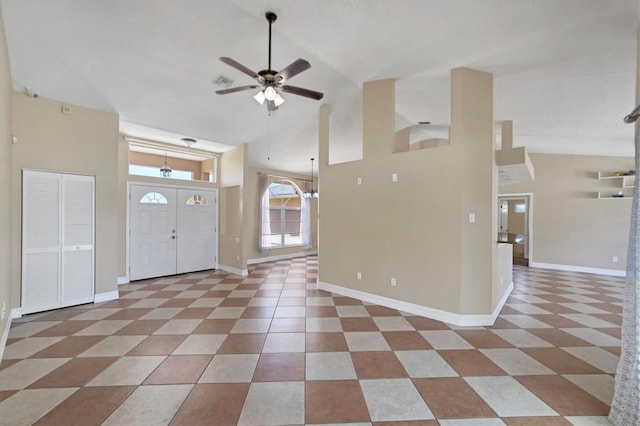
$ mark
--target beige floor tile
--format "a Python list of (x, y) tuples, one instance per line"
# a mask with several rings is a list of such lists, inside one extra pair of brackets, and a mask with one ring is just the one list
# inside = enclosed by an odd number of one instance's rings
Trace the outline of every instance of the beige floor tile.
[(56, 388), (54, 389), (31, 389), (23, 390), (13, 395), (0, 403), (0, 422), (4, 425), (28, 425), (32, 424), (75, 392), (79, 388)]
[(164, 356), (129, 356), (121, 358), (89, 382), (86, 386), (107, 386), (130, 385), (140, 385), (147, 377), (166, 357)]

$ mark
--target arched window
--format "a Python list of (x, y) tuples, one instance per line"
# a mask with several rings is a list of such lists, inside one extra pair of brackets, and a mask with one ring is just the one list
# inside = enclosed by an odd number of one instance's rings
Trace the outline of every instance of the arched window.
[(209, 204), (207, 199), (201, 195), (197, 194), (195, 194), (189, 198), (186, 202), (186, 205), (197, 205), (208, 206)]
[(148, 192), (140, 199), (140, 203), (143, 204), (168, 204), (168, 202), (167, 198), (163, 195), (157, 192)]
[(307, 245), (309, 230), (308, 210), (306, 206), (307, 202), (301, 196), (302, 192), (296, 184), (287, 180), (280, 180), (269, 184), (262, 198), (262, 239), (264, 248), (276, 248), (281, 247)]

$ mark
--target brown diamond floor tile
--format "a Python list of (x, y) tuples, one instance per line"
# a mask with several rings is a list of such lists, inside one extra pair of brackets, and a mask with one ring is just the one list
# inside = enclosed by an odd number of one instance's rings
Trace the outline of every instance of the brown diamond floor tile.
[(10, 391), (0, 391), (0, 402), (1, 402), (6, 399), (18, 392), (17, 390), (12, 390)]
[(210, 315), (213, 311), (213, 308), (185, 308), (172, 318), (175, 319), (203, 319)]
[(219, 306), (222, 307), (245, 307), (250, 303), (251, 299), (252, 298), (241, 298), (229, 297), (231, 298), (226, 298), (221, 302)]
[(422, 336), (418, 331), (388, 331), (382, 333), (385, 339), (393, 351), (410, 350), (417, 350), (432, 349), (432, 347)]
[[(586, 326), (582, 324), (561, 316), (559, 315), (532, 314), (531, 317), (539, 320), (553, 327), (558, 328), (586, 328)], [(573, 313), (578, 313), (574, 311)]]
[(621, 340), (621, 328), (594, 328), (594, 330), (598, 331), (616, 338)]
[(30, 358), (59, 358), (74, 357), (78, 355), (93, 346), (106, 337), (107, 336), (69, 336), (32, 355)]
[(307, 318), (330, 317), (338, 317), (337, 311), (335, 306), (307, 306), (305, 311), (305, 315)]
[(450, 329), (447, 325), (440, 321), (418, 316), (406, 316), (405, 319), (417, 330), (448, 330)]
[(121, 403), (125, 401), (136, 388), (135, 386), (112, 386), (108, 387), (85, 387), (81, 388), (45, 415), (35, 424), (39, 426), (49, 425), (53, 426), (98, 425), (102, 424)]
[(498, 376), (507, 375), (504, 371), (483, 354), (477, 350), (440, 350), (438, 352), (456, 372), (462, 376)]
[(509, 417), (501, 419), (509, 426), (571, 426), (572, 424), (567, 420), (563, 417)]
[(259, 333), (241, 333), (239, 334), (229, 334), (217, 352), (219, 354), (260, 354), (267, 334)]
[(135, 320), (131, 323), (117, 331), (114, 335), (147, 335), (151, 334), (168, 322), (167, 318), (162, 320)]
[(229, 333), (237, 321), (236, 319), (205, 319), (195, 328), (192, 334), (225, 334)]
[(305, 353), (268, 353), (266, 354), (261, 354), (254, 373), (253, 382), (272, 381), (301, 381), (305, 379)]
[(514, 346), (494, 333), (488, 330), (457, 330), (455, 332), (477, 349), (498, 348), (513, 348)]
[(119, 299), (107, 302), (103, 304), (98, 305), (97, 307), (102, 308), (126, 308), (138, 302), (140, 300), (138, 299), (123, 299), (121, 298)]
[(590, 314), (591, 316), (611, 323), (620, 326), (622, 326), (622, 316), (617, 314)]
[(393, 352), (351, 352), (351, 356), (358, 379), (371, 379), (394, 378), (407, 378), (408, 374)]
[(604, 374), (604, 372), (585, 362), (565, 351), (558, 348), (520, 348), (520, 350), (537, 360), (558, 374)]
[(240, 318), (272, 318), (274, 314), (275, 310), (275, 306), (269, 306), (265, 307), (247, 307), (242, 314)]
[(400, 421), (378, 422), (371, 423), (376, 426), (439, 426), (438, 420), (415, 420), (411, 421)]
[(147, 337), (133, 348), (125, 355), (129, 356), (156, 356), (169, 355), (186, 339), (187, 335), (152, 335)]
[(518, 326), (511, 322), (499, 317), (500, 318), (497, 318), (493, 325), (493, 326), (487, 328), (490, 329), (512, 329), (519, 328)]
[(355, 299), (347, 297), (338, 296), (334, 296), (333, 298), (334, 300), (334, 304), (337, 306), (359, 305), (363, 305), (363, 302), (357, 299)]
[(391, 316), (402, 316), (398, 310), (382, 306), (374, 305), (368, 305), (364, 307), (369, 313), (372, 317)]
[(143, 383), (146, 385), (157, 384), (192, 384), (197, 382), (205, 369), (211, 361), (213, 357), (212, 355), (177, 355), (175, 356), (168, 356)]
[(609, 407), (598, 399), (583, 390), (568, 380), (563, 377), (555, 375), (546, 375), (544, 376), (514, 376), (514, 378), (559, 414), (565, 416), (606, 416), (609, 412)]
[(564, 331), (552, 328), (548, 329), (528, 329), (527, 331), (558, 347), (582, 347), (591, 346), (591, 344)]
[(498, 417), (495, 413), (473, 389), (466, 383), (464, 379), (455, 377), (457, 378), (429, 378), (413, 379), (413, 383), (420, 393), (427, 404), (431, 409), (435, 417), (439, 419), (458, 418), (469, 418)]
[(601, 347), (601, 349), (603, 349), (616, 355), (619, 356), (621, 355), (621, 347), (617, 346), (619, 347)]
[(30, 385), (29, 388), (48, 388), (71, 387), (79, 387), (85, 385), (117, 360), (117, 357), (83, 357), (72, 359), (51, 372)]
[(225, 384), (196, 384), (174, 417), (170, 424), (175, 425), (193, 426), (198, 425), (237, 425), (249, 387), (249, 383), (229, 383)]
[(138, 319), (146, 314), (152, 310), (151, 308), (128, 308), (115, 313), (108, 317), (104, 319), (109, 320), (134, 320)]
[(72, 321), (65, 321), (59, 324), (57, 324), (42, 331), (33, 335), (32, 337), (42, 337), (65, 336), (70, 336), (83, 329), (97, 322), (98, 321), (92, 320), (76, 320)]
[(336, 380), (332, 381), (308, 381), (305, 385), (305, 419), (307, 424), (336, 423), (347, 423), (370, 422), (369, 413), (361, 390), (358, 381), (354, 380)]
[(37, 321), (64, 321), (70, 319), (90, 310), (91, 308), (77, 308), (73, 309), (64, 309), (52, 311), (51, 313), (38, 318)]
[(168, 300), (159, 306), (162, 308), (186, 308), (192, 304), (197, 299), (185, 298), (174, 298)]
[(0, 363), (0, 371), (13, 365), (21, 361), (23, 359), (3, 359)]
[(341, 317), (340, 321), (342, 325), (343, 331), (347, 332), (366, 331), (379, 331), (378, 327), (371, 317)]
[(344, 352), (349, 350), (343, 333), (337, 332), (322, 332), (318, 333), (306, 333), (306, 352)]

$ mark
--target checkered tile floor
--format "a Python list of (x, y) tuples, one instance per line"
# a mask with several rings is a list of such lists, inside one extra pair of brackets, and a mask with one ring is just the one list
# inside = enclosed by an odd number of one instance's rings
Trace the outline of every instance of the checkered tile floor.
[(494, 327), (461, 328), (316, 290), (317, 256), (255, 265), (245, 279), (216, 270), (138, 282), (120, 287), (120, 300), (94, 305), (87, 305), (23, 317), (14, 321), (0, 367), (0, 423), (4, 425), (140, 424), (237, 424), (252, 425), (344, 423), (377, 424), (411, 421), (423, 425), (575, 425), (608, 424), (606, 418), (613, 391), (614, 373), (619, 356), (623, 278), (514, 267), (515, 288)]

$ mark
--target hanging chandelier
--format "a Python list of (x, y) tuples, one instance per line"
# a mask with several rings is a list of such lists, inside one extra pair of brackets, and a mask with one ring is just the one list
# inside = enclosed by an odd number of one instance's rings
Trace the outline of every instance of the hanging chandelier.
[(167, 153), (165, 150), (165, 159), (164, 163), (161, 167), (160, 170), (162, 177), (170, 177), (171, 175), (172, 170), (167, 161)]
[(311, 189), (304, 192), (303, 195), (304, 198), (318, 198), (319, 196), (319, 192), (315, 191), (313, 188), (314, 181), (313, 168), (313, 163), (315, 159), (311, 157), (311, 176), (312, 178)]

